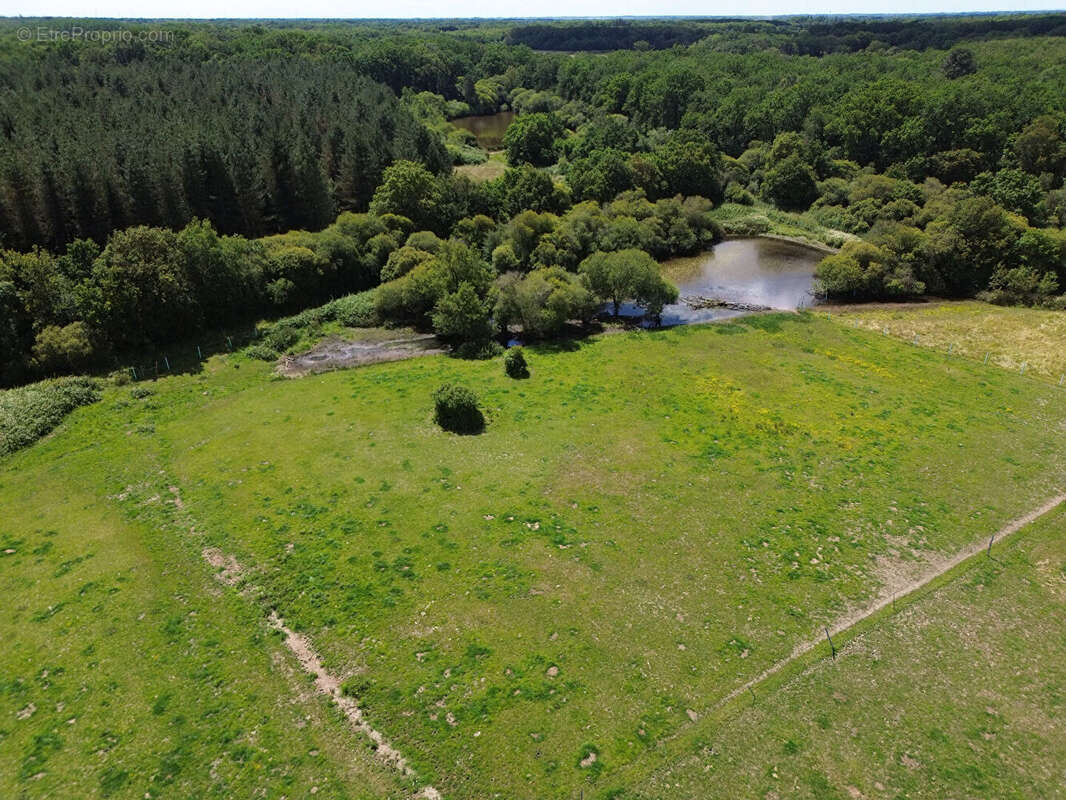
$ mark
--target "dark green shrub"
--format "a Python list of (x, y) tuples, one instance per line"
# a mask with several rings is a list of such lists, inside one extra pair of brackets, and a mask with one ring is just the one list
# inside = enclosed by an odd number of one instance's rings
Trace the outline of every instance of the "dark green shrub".
[(265, 345), (257, 344), (245, 348), (245, 354), (250, 358), (256, 359), (269, 362), (277, 359), (279, 355), (277, 351)]
[(726, 185), (724, 198), (726, 202), (736, 203), (740, 205), (751, 206), (754, 204), (754, 197), (750, 192), (738, 183), (733, 182)]
[(54, 429), (66, 415), (78, 407), (96, 402), (100, 396), (97, 380), (83, 377), (74, 377), (42, 382), (0, 392), (0, 456), (4, 456), (33, 443)]
[(130, 389), (130, 396), (135, 399), (143, 399), (153, 395), (155, 393), (153, 389), (147, 386), (139, 385)]
[(467, 360), (488, 360), (499, 356), (503, 349), (502, 345), (494, 341), (491, 340), (487, 341), (476, 341), (464, 342), (455, 347), (452, 352), (455, 357)]
[(285, 351), (300, 339), (300, 330), (293, 324), (289, 324), (286, 322), (279, 322), (272, 326), (263, 337), (262, 344), (268, 348), (280, 352)]
[(508, 350), (504, 357), (504, 366), (506, 374), (511, 378), (520, 379), (528, 378), (530, 374), (524, 352), (522, 347), (513, 347)]
[(466, 387), (450, 384), (444, 384), (433, 395), (435, 406), (435, 422), (445, 430), (462, 434), (478, 433), (484, 429), (485, 419), (479, 407), (477, 395)]

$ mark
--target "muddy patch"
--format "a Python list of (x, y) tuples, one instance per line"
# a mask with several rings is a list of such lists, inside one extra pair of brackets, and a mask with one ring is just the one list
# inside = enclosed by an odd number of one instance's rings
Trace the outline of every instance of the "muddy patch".
[(321, 372), (400, 360), (447, 352), (441, 342), (434, 335), (406, 334), (379, 341), (371, 339), (349, 340), (334, 336), (324, 340), (307, 352), (281, 358), (276, 371), (285, 377), (300, 377)]

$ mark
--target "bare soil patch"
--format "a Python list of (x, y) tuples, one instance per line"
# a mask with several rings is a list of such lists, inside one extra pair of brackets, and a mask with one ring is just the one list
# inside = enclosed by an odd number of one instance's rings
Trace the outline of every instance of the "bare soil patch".
[(202, 552), (203, 558), (213, 567), (217, 570), (216, 579), (228, 586), (235, 586), (245, 578), (245, 571), (241, 564), (232, 556), (224, 553), (216, 548), (205, 548)]
[(401, 334), (388, 339), (377, 341), (371, 338), (355, 340), (350, 340), (335, 336), (329, 337), (307, 352), (281, 358), (276, 372), (287, 377), (300, 377), (321, 372), (437, 354), (447, 352), (441, 342), (434, 335)]

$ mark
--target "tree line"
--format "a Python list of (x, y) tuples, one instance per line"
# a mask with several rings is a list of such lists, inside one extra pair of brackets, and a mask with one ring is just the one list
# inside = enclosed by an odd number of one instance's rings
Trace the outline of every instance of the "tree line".
[[(436, 175), (417, 162), (400, 161), (386, 169), (365, 213), (343, 212), (321, 231), (296, 230), (257, 238), (222, 234), (207, 220), (195, 219), (179, 229), (140, 225), (113, 232), (102, 244), (78, 238), (56, 253), (42, 248), (0, 250), (0, 382), (7, 386), (36, 377), (106, 365), (122, 354), (184, 340), (197, 332), (316, 306), (331, 298), (378, 287), (368, 310), (354, 305), (348, 324), (411, 324), (433, 330), (466, 352), (479, 353), (511, 325), (523, 326), (529, 336), (552, 335), (570, 320), (590, 320), (605, 300), (634, 300), (654, 315), (675, 296), (658, 275), (657, 258), (700, 251), (719, 239), (722, 232), (710, 217), (711, 201), (696, 197), (662, 197), (654, 201), (637, 189), (605, 204), (589, 201), (573, 204), (569, 192), (529, 165), (512, 169), (496, 181), (479, 184), (459, 175)], [(281, 331), (267, 346), (283, 350), (293, 342)]]
[(513, 26), (504, 40), (512, 44), (524, 44), (536, 50), (572, 52), (576, 51), (657, 50), (689, 45), (701, 40), (735, 52), (749, 52), (773, 47), (786, 54), (822, 56), (830, 53), (857, 52), (871, 47), (906, 50), (947, 49), (969, 41), (1011, 37), (1066, 36), (1066, 19), (1060, 14), (972, 14), (955, 16), (823, 17), (791, 17), (764, 19), (724, 18), (673, 20), (613, 20), (561, 22), (540, 22)]
[(440, 137), (412, 115), (396, 96), (405, 89), (436, 92), (480, 110), (479, 81), (503, 73), (529, 87), (554, 81), (554, 63), (538, 64), (529, 49), (372, 26), (313, 26), (309, 29), (162, 22), (174, 37), (155, 42), (16, 42), (14, 20), (0, 21), (0, 245), (25, 249), (37, 244), (57, 249), (80, 237), (103, 243), (111, 231), (139, 224), (179, 228), (194, 218), (209, 218), (220, 232), (255, 237), (296, 228), (321, 229), (344, 210), (365, 210), (386, 166), (400, 159), (419, 161), (436, 173), (449, 170), (453, 160)]
[[(182, 36), (167, 44), (0, 46), (0, 131), (0, 232), (0, 361), (6, 382), (94, 363), (140, 346), (161, 344), (203, 328), (299, 310), (336, 296), (382, 286), (348, 310), (357, 317), (416, 324), (476, 351), (512, 325), (545, 336), (607, 302), (637, 301), (653, 315), (672, 295), (653, 269), (654, 259), (702, 250), (720, 236), (711, 205), (768, 203), (838, 232), (845, 247), (818, 270), (825, 292), (847, 298), (909, 297), (925, 292), (1054, 305), (1066, 278), (1062, 228), (1066, 218), (1066, 43), (1056, 38), (1001, 40), (1000, 17), (862, 23), (865, 31), (950, 29), (969, 38), (964, 49), (895, 51), (878, 44), (819, 57), (792, 55), (770, 34), (797, 37), (792, 23), (755, 21), (731, 46), (712, 35), (662, 53), (643, 47), (568, 58), (506, 43), (507, 27), (465, 25), (450, 31), (408, 25), (198, 26), (175, 22)], [(509, 167), (499, 179), (478, 183), (451, 172), (451, 164), (483, 153), (447, 121), (458, 114), (503, 108), (520, 112), (503, 139)], [(1050, 24), (1025, 15), (1017, 28)]]

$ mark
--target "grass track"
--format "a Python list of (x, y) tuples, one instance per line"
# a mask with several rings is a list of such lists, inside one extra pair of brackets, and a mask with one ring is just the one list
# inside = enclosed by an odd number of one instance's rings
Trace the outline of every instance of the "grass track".
[(831, 660), (827, 651), (770, 680), (754, 703), (734, 704), (714, 724), (683, 743), (687, 754), (620, 796), (629, 800), (666, 796), (697, 797), (708, 796), (826, 798), (1050, 798), (1059, 797), (1066, 782), (1066, 754), (1063, 713), (1066, 708), (1066, 673), (1060, 622), (1066, 609), (1066, 508), (1059, 506), (993, 551), (993, 558), (974, 558), (900, 603), (898, 610), (864, 621)]
[(88, 407), (65, 424), (67, 429), (0, 467), (0, 590), (5, 610), (0, 622), (0, 796), (7, 798), (177, 797), (304, 796), (316, 786), (316, 797), (377, 798), (406, 796), (407, 786), (378, 764), (361, 740), (337, 725), (332, 708), (311, 696), (297, 667), (255, 609), (231, 592), (221, 591), (199, 563), (195, 540), (169, 523), (169, 494), (131, 492), (123, 500), (125, 474), (156, 475), (160, 462), (140, 444), (145, 434), (108, 436), (114, 408)]

